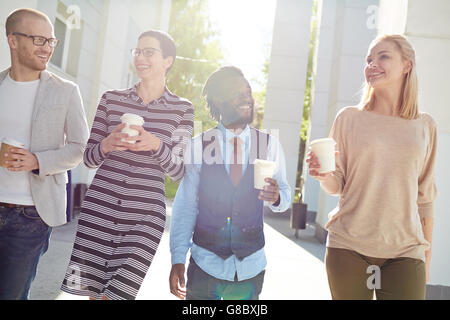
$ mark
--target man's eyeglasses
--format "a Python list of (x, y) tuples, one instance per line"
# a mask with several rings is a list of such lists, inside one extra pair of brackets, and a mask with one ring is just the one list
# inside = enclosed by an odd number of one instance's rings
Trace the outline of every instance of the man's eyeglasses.
[(131, 54), (133, 57), (137, 57), (141, 54), (142, 54), (146, 57), (150, 57), (153, 56), (155, 52), (163, 52), (159, 49), (155, 48), (145, 48), (143, 49), (135, 48), (131, 50)]
[(35, 36), (29, 35), (22, 33), (17, 32), (13, 32), (12, 35), (22, 36), (25, 37), (30, 38), (33, 40), (33, 44), (37, 46), (45, 46), (45, 45), (48, 41), (49, 46), (53, 48), (57, 47), (57, 46), (59, 43), (59, 39), (51, 38), (47, 38), (40, 36)]

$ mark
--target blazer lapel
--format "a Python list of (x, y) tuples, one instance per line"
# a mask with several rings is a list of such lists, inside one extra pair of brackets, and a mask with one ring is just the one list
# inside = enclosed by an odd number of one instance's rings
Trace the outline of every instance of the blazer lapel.
[(49, 93), (49, 80), (50, 76), (48, 72), (48, 71), (45, 70), (41, 72), (40, 81), (39, 87), (36, 94), (33, 112), (32, 117), (33, 122), (32, 123), (34, 124), (36, 119), (39, 112), (46, 100), (48, 101)]
[(10, 68), (9, 68), (5, 70), (0, 73), (0, 83), (2, 83), (4, 81), (10, 70)]

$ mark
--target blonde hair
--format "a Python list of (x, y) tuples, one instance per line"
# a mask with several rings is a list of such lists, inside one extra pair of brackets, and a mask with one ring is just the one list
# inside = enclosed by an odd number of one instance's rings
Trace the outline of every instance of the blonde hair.
[[(382, 41), (390, 41), (396, 45), (403, 59), (411, 62), (411, 70), (406, 74), (402, 88), (400, 111), (400, 117), (411, 120), (412, 119), (417, 119), (419, 115), (418, 104), (418, 80), (416, 70), (415, 52), (409, 41), (403, 35), (382, 35), (373, 40), (370, 46), (371, 47)], [(368, 111), (373, 109), (373, 102), (375, 94), (375, 89), (366, 82), (363, 84), (362, 95), (360, 102), (362, 109)]]

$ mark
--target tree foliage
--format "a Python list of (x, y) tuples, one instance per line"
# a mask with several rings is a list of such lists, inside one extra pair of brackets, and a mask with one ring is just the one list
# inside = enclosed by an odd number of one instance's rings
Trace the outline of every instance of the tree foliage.
[[(169, 28), (169, 34), (174, 38), (177, 49), (177, 59), (172, 69), (167, 76), (167, 86), (173, 93), (181, 97), (188, 99), (193, 103), (195, 112), (195, 121), (201, 121), (202, 126), (199, 130), (204, 131), (218, 124), (210, 117), (206, 103), (202, 97), (202, 92), (203, 86), (210, 74), (220, 67), (223, 56), (218, 38), (218, 34), (213, 28), (211, 22), (208, 17), (208, 1), (204, 0), (173, 0), (172, 4)], [(175, 183), (166, 177), (165, 183), (166, 187), (166, 197), (170, 198), (174, 198), (179, 184)]]
[(214, 29), (208, 17), (208, 1), (204, 0), (173, 0), (170, 19), (169, 32), (175, 40), (178, 58), (173, 68), (168, 75), (167, 82), (168, 86), (175, 94), (188, 99), (193, 103), (195, 110), (195, 120), (202, 122), (203, 127), (203, 131), (216, 125), (216, 123), (209, 115), (209, 111), (202, 96), (202, 88), (209, 75), (219, 67), (223, 59), (223, 55), (218, 38), (218, 34)]
[(269, 75), (270, 56), (268, 57), (262, 67), (261, 72), (262, 70), (263, 79), (259, 80), (254, 80), (260, 82), (258, 83), (264, 87), (261, 90), (253, 92), (253, 96), (255, 100), (255, 107), (254, 120), (252, 126), (259, 129), (263, 129), (262, 128), (264, 117), (264, 111), (266, 102), (267, 90), (267, 86)]

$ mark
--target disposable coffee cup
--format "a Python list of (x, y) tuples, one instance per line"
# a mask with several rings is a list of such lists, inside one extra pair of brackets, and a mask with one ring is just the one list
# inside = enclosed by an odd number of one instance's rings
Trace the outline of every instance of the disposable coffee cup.
[(272, 178), (275, 172), (276, 163), (272, 161), (263, 160), (259, 159), (256, 159), (254, 163), (254, 188), (257, 189), (261, 190), (265, 187), (264, 186), (268, 184), (265, 180), (267, 178)]
[[(131, 125), (142, 126), (145, 122), (144, 118), (138, 115), (134, 114), (126, 113), (121, 118), (122, 123), (124, 123), (127, 125), (122, 129), (121, 133), (126, 133), (131, 137), (138, 136), (139, 132), (136, 130), (130, 128)], [(127, 141), (126, 139), (122, 139), (123, 142), (127, 142), (133, 144), (136, 142), (134, 141)]]
[(319, 173), (326, 173), (331, 172), (336, 170), (335, 165), (335, 148), (336, 142), (331, 138), (324, 138), (315, 140), (310, 143), (310, 147), (318, 159), (320, 166)]
[(26, 148), (24, 144), (13, 139), (3, 139), (1, 144), (0, 155), (0, 166), (7, 168), (5, 161), (13, 161), (14, 159), (10, 157), (4, 157), (5, 153), (11, 154), (11, 149), (16, 148), (22, 148), (20, 149)]

